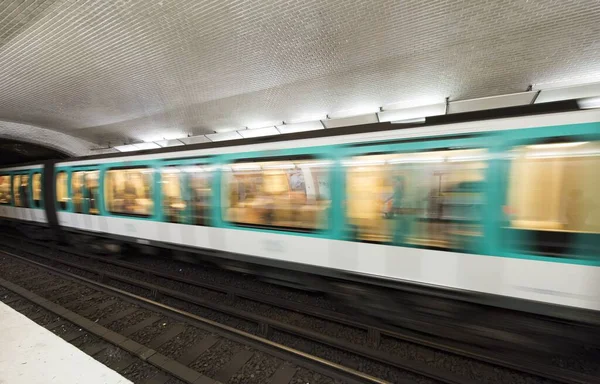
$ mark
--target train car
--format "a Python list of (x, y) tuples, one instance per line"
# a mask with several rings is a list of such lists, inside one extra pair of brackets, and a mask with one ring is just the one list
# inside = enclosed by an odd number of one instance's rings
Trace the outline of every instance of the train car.
[[(600, 324), (600, 110), (585, 110), (412, 127), (388, 125), (381, 129), (309, 133), (298, 136), (234, 141), (127, 154), (97, 156), (0, 170), (0, 215), (4, 218), (48, 226), (105, 252), (133, 246), (149, 249), (169, 249), (188, 257), (201, 257), (222, 266), (264, 276), (291, 285), (335, 294), (365, 312), (395, 320), (419, 314), (463, 321), (472, 314), (472, 304), (519, 311), (588, 324)], [(489, 315), (478, 317), (480, 324), (489, 324)]]
[[(44, 164), (33, 164), (35, 165), (19, 166), (2, 169), (0, 176), (0, 222), (12, 222), (24, 231), (33, 233), (33, 237), (38, 232), (36, 227), (48, 228), (48, 222), (44, 205), (43, 187), (44, 177)], [(54, 188), (50, 187), (45, 189), (49, 192)]]

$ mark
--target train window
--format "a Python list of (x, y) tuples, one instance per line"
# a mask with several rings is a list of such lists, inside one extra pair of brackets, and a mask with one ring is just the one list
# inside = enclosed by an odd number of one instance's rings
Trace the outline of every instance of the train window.
[(212, 189), (211, 185), (212, 181), (212, 173), (210, 167), (195, 166), (184, 168), (189, 178), (189, 182), (191, 195), (192, 213), (192, 224), (205, 226), (210, 225), (210, 206), (212, 195)]
[(186, 203), (182, 196), (182, 176), (179, 168), (175, 167), (166, 167), (161, 172), (161, 180), (163, 199), (163, 212), (167, 221), (175, 223), (185, 223), (185, 217)]
[(11, 204), (12, 202), (11, 189), (11, 176), (9, 175), (0, 175), (0, 204)]
[(56, 201), (60, 210), (66, 210), (67, 208), (68, 197), (67, 184), (67, 174), (64, 170), (56, 174)]
[(597, 255), (600, 230), (600, 181), (597, 176), (600, 165), (600, 141), (548, 143), (522, 146), (513, 149), (508, 185), (507, 206), (505, 207), (506, 241), (512, 249), (529, 253), (549, 256), (570, 257), (582, 255)]
[(152, 185), (153, 181), (153, 170), (148, 168), (136, 168), (134, 169), (112, 169), (106, 172), (105, 182), (104, 187), (105, 199), (108, 211), (112, 213), (139, 216), (151, 216), (153, 212)]
[(73, 211), (76, 213), (83, 213), (83, 209), (84, 200), (83, 191), (84, 173), (86, 173), (82, 171), (72, 172), (71, 181), (71, 198), (73, 205)]
[(342, 162), (347, 169), (346, 175), (348, 231), (356, 241), (399, 244), (436, 248), (469, 250), (474, 248), (482, 235), (481, 220), (486, 151), (478, 149), (463, 150), (449, 150), (413, 153), (399, 153), (357, 156)]
[(17, 207), (22, 207), (29, 208), (29, 175), (25, 174), (21, 175), (13, 175), (13, 193), (15, 205)]
[(33, 174), (32, 181), (32, 192), (34, 207), (39, 208), (43, 207), (42, 206), (42, 174), (38, 172), (37, 172)]
[(85, 198), (88, 203), (87, 209), (87, 213), (96, 215), (99, 214), (99, 207), (98, 209), (99, 199), (98, 193), (99, 187), (99, 171), (85, 171)]
[(227, 221), (245, 225), (275, 227), (293, 230), (309, 231), (327, 228), (328, 219), (328, 211), (331, 201), (329, 190), (329, 162), (321, 160), (285, 160), (279, 161), (250, 162), (234, 164), (229, 168), (225, 169), (223, 180), (223, 188), (224, 216)]

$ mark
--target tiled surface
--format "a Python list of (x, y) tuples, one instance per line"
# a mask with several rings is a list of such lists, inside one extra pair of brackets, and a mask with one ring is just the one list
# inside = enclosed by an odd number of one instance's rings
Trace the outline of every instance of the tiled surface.
[(0, 0), (0, 119), (48, 127), (103, 145), (110, 140), (115, 144), (125, 138), (156, 139), (166, 133), (201, 134), (224, 128), (237, 128), (266, 121), (301, 120), (363, 105), (380, 105), (403, 101), (441, 101), (447, 96), (455, 100), (521, 91), (531, 84), (600, 75), (600, 2), (593, 0), (455, 0), (432, 1), (268, 0), (156, 0)]

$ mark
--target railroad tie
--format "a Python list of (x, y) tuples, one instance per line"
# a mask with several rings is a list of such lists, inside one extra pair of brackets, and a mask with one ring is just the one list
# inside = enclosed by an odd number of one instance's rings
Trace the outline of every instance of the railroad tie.
[(153, 324), (159, 320), (162, 319), (160, 318), (162, 317), (153, 315), (140, 322), (130, 326), (126, 328), (122, 331), (120, 332), (122, 335), (127, 337), (135, 333), (144, 328)]
[(84, 347), (80, 349), (85, 353), (92, 357), (107, 348), (110, 344), (104, 343), (97, 343), (95, 344), (91, 344), (84, 346)]
[(148, 347), (155, 350), (184, 331), (186, 328), (184, 325), (178, 324), (171, 327), (153, 340), (148, 344)]
[(51, 330), (57, 328), (57, 327), (62, 325), (66, 323), (67, 322), (63, 319), (61, 319), (49, 324), (43, 327), (49, 330)]
[(116, 303), (119, 300), (115, 299), (111, 299), (104, 302), (86, 309), (87, 310), (80, 311), (79, 314), (85, 317), (89, 316), (90, 315), (98, 310), (101, 310), (109, 307)]
[(63, 306), (67, 308), (72, 307), (93, 299), (100, 297), (105, 294), (101, 292), (96, 292), (94, 293), (86, 296), (82, 296), (74, 299), (73, 300), (63, 304)]
[(268, 383), (271, 384), (288, 384), (297, 372), (297, 367), (289, 364), (283, 363), (271, 377)]
[(218, 381), (223, 383), (227, 383), (235, 373), (239, 371), (252, 357), (254, 354), (254, 352), (244, 349), (234, 355), (232, 359), (223, 367), (215, 374), (214, 378)]
[(142, 384), (164, 384), (169, 381), (172, 377), (164, 373), (160, 372), (155, 375), (147, 380)]
[(186, 366), (187, 366), (196, 360), (207, 350), (220, 340), (218, 336), (209, 335), (197, 343), (192, 347), (187, 350), (177, 361)]
[(131, 314), (139, 310), (139, 308), (137, 307), (131, 307), (118, 312), (113, 314), (105, 318), (98, 321), (99, 324), (104, 326), (107, 325), (111, 324), (113, 322)]

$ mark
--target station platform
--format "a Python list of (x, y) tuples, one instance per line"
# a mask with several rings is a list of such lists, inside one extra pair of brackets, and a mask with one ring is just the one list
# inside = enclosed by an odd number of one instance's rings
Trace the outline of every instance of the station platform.
[(45, 384), (49, 383), (72, 384), (130, 384), (131, 382), (46, 329), (42, 327), (3, 303), (0, 303), (0, 384)]

